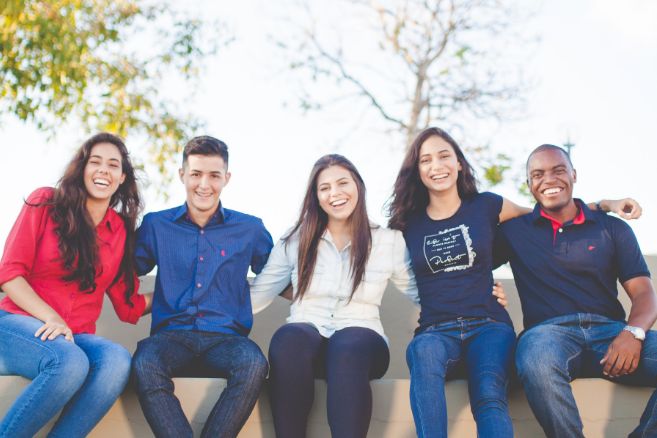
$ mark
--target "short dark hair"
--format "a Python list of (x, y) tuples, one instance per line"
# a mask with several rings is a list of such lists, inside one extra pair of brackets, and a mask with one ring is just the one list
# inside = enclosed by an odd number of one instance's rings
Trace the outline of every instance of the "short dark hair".
[(550, 150), (557, 151), (561, 152), (563, 154), (571, 168), (574, 169), (574, 167), (569, 154), (564, 148), (551, 144), (542, 144), (533, 150), (529, 155), (527, 159), (526, 166), (526, 173), (528, 170), (529, 161), (533, 155), (539, 152)]
[(182, 164), (184, 168), (189, 156), (192, 155), (220, 156), (226, 165), (228, 165), (228, 146), (222, 141), (210, 136), (205, 135), (203, 136), (198, 136), (191, 139), (185, 146), (183, 150)]

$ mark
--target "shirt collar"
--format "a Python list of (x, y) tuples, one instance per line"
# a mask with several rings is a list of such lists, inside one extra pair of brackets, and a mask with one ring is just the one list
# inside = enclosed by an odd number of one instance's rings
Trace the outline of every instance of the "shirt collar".
[(106, 227), (110, 232), (117, 231), (123, 223), (123, 219), (121, 217), (114, 209), (110, 207), (107, 210), (105, 215), (97, 227), (98, 229), (102, 226)]
[[(219, 207), (211, 217), (207, 225), (222, 224), (225, 222), (226, 217), (226, 213), (221, 202), (220, 201)], [(175, 221), (186, 220), (192, 222), (191, 218), (188, 214), (188, 208), (186, 203), (184, 203), (175, 211), (173, 219)]]
[[(582, 200), (576, 197), (574, 200), (578, 208), (578, 212), (575, 218), (571, 221), (565, 222), (569, 224), (580, 225), (587, 221), (595, 221), (594, 214)], [(550, 216), (539, 206), (541, 205), (537, 203), (534, 208), (532, 215), (533, 222), (536, 223), (542, 220), (546, 220), (553, 224), (563, 225), (563, 224)]]

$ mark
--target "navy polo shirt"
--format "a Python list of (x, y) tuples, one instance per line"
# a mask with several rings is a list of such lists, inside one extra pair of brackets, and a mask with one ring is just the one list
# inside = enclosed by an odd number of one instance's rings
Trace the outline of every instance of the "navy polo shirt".
[(417, 284), (421, 308), (419, 324), (421, 330), (429, 325), (462, 317), (487, 317), (512, 325), (509, 315), (492, 294), (493, 282), (492, 268), (493, 262), (493, 245), (503, 198), (493, 193), (485, 192), (462, 200), (460, 207), (452, 217), (441, 220), (433, 220), (423, 211), (413, 216), (410, 220), (404, 234)]
[(189, 219), (186, 204), (179, 207), (145, 215), (137, 234), (136, 259), (138, 274), (142, 276), (158, 266), (153, 301), (151, 334), (163, 330), (193, 330), (245, 335), (249, 333), (253, 321), (249, 287), (246, 277), (250, 266), (254, 273), (259, 273), (265, 265), (273, 245), (272, 238), (259, 218), (220, 207), (203, 229)]
[(525, 330), (550, 318), (577, 313), (592, 313), (620, 321), (625, 320), (625, 313), (618, 299), (617, 280), (622, 283), (633, 278), (650, 274), (633, 231), (624, 221), (600, 211), (592, 211), (580, 200), (575, 200), (581, 212), (574, 220), (561, 224), (546, 216), (537, 204), (532, 213), (510, 220), (500, 225), (496, 243), (496, 265), (510, 260), (523, 311)]

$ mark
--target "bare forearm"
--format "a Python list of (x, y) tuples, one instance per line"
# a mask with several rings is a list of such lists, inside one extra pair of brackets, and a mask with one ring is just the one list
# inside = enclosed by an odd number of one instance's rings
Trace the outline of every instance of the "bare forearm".
[(632, 306), (628, 320), (628, 324), (632, 326), (640, 327), (647, 331), (651, 328), (657, 319), (657, 296), (652, 289), (648, 289), (632, 296)]
[(59, 314), (39, 296), (25, 279), (24, 277), (19, 276), (1, 285), (2, 290), (6, 292), (7, 296), (18, 306), (36, 318), (42, 321), (46, 321), (53, 318), (61, 318)]

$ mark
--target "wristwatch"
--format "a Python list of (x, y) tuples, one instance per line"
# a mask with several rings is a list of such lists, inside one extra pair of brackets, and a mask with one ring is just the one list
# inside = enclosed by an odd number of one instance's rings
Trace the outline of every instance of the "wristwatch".
[(627, 325), (622, 329), (629, 332), (634, 336), (634, 338), (640, 341), (644, 341), (646, 336), (645, 332), (642, 328), (634, 326)]

